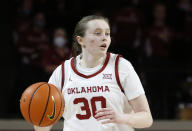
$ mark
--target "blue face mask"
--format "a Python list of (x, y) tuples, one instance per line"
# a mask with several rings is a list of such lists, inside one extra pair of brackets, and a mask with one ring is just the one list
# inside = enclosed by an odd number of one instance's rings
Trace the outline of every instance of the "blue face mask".
[(54, 45), (58, 47), (63, 47), (67, 42), (67, 40), (65, 38), (61, 37), (56, 37), (54, 40)]

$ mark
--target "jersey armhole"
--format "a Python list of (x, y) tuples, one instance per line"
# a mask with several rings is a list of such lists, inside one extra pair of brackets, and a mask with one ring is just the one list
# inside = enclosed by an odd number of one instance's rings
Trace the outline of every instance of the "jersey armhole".
[(64, 84), (65, 78), (65, 61), (63, 62), (62, 63), (61, 69), (62, 71), (61, 84), (61, 92), (62, 92)]
[(117, 83), (122, 92), (124, 93), (124, 91), (121, 84), (119, 76), (119, 70), (118, 72), (119, 68), (118, 70), (119, 62), (120, 57), (122, 57), (122, 55), (117, 55), (115, 62), (115, 75)]
[[(65, 62), (66, 61), (62, 62), (61, 71), (62, 71), (61, 84), (61, 92), (62, 92), (64, 84), (65, 78)], [(64, 116), (63, 119), (65, 120)], [(63, 115), (62, 114), (62, 116), (63, 116)]]

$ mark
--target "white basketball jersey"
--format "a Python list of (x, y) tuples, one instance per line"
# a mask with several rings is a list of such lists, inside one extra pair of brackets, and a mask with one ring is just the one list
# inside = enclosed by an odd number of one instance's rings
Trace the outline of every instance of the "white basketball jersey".
[(97, 121), (94, 117), (95, 115), (95, 111), (101, 108), (112, 108), (118, 112), (131, 113), (132, 110), (128, 102), (127, 98), (122, 91), (118, 84), (118, 80), (117, 75), (118, 71), (116, 66), (118, 61), (116, 61), (117, 55), (111, 53), (107, 53), (106, 59), (103, 65), (100, 70), (93, 74), (89, 75), (81, 74), (76, 68), (75, 58), (71, 58), (71, 59), (64, 62), (64, 68), (63, 73), (65, 77), (63, 82), (64, 84), (62, 91), (65, 101), (65, 108), (63, 116), (65, 120), (64, 121), (64, 127), (63, 131), (133, 131), (133, 128), (126, 125), (121, 125), (113, 123), (107, 124), (101, 124), (101, 121)]

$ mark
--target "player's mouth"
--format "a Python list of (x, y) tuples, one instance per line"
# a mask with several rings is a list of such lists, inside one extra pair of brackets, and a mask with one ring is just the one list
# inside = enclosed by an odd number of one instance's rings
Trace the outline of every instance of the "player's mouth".
[(107, 48), (107, 44), (103, 43), (105, 44), (103, 44), (100, 46), (102, 49), (106, 49)]

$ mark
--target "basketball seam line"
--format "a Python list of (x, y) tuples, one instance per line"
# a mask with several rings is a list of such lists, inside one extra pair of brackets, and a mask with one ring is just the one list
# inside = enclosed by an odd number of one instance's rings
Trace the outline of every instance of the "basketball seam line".
[(43, 115), (39, 123), (39, 127), (40, 126), (44, 117), (47, 110), (48, 105), (49, 101), (50, 93), (51, 88), (50, 88), (49, 84), (47, 84), (49, 88), (48, 100), (47, 101)]
[(31, 122), (32, 123), (33, 123), (31, 119), (30, 110), (31, 105), (32, 101), (32, 99), (37, 90), (43, 85), (47, 83), (42, 83), (44, 84), (38, 85), (40, 86), (36, 88), (32, 95), (31, 99), (30, 100), (28, 112), (29, 118)]

